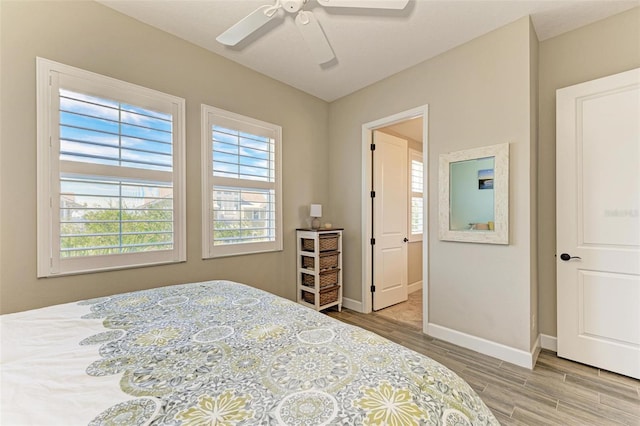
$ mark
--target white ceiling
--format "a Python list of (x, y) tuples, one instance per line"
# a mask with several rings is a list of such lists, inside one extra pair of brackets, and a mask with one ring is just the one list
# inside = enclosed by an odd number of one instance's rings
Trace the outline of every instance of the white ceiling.
[(217, 43), (215, 37), (263, 4), (274, 4), (276, 0), (98, 0), (103, 4), (143, 22), (168, 32), (236, 62), (327, 101), (335, 100), (527, 15), (531, 15), (539, 39), (544, 40), (639, 5), (640, 0), (412, 0), (403, 11), (362, 9), (324, 8), (314, 0), (309, 0), (304, 8), (313, 12), (320, 23), (336, 55), (336, 59), (322, 66), (315, 63), (293, 21), (294, 16), (281, 11), (279, 16), (235, 47), (230, 48)]

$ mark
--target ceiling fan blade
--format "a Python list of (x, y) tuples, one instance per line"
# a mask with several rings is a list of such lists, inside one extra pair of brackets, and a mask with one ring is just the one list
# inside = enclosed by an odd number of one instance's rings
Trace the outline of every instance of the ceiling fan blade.
[(272, 5), (265, 5), (260, 7), (218, 36), (216, 39), (219, 43), (229, 46), (234, 46), (267, 23), (276, 15), (279, 5), (274, 6)]
[(320, 25), (313, 14), (307, 11), (300, 11), (295, 18), (295, 22), (316, 60), (319, 64), (323, 64), (335, 58), (334, 53)]
[(410, 0), (317, 0), (320, 5), (327, 7), (337, 7), (360, 8), (387, 9), (404, 9)]

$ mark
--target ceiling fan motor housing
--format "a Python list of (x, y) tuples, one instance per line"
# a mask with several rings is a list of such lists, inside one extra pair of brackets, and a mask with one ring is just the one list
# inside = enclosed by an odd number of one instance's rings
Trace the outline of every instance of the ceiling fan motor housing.
[(283, 0), (281, 3), (284, 10), (290, 13), (295, 13), (299, 11), (303, 6), (306, 1), (307, 0)]

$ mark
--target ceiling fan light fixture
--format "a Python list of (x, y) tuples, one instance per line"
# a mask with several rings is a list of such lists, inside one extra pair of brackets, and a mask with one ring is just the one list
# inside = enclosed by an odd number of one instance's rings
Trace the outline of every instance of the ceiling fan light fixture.
[(306, 2), (306, 0), (285, 0), (281, 1), (282, 8), (286, 11), (290, 13), (295, 13), (301, 10), (304, 5)]

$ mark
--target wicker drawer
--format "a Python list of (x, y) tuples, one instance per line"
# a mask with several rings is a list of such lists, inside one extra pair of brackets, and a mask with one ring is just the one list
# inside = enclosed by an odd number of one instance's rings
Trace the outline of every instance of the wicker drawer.
[[(319, 294), (319, 305), (322, 306), (331, 303), (336, 302), (338, 299), (340, 286), (336, 285), (321, 290)], [(315, 304), (315, 299), (316, 295), (312, 293), (302, 290), (302, 297), (304, 301), (311, 304)]]
[[(338, 257), (339, 259), (339, 252), (335, 251), (336, 252), (329, 252), (323, 253), (319, 255), (319, 269), (322, 270), (337, 268), (339, 265)], [(303, 268), (308, 269), (314, 269), (315, 265), (315, 257), (306, 256), (302, 256), (302, 264)]]
[[(335, 233), (329, 233), (325, 234), (318, 235), (319, 247), (319, 252), (332, 251), (338, 250), (338, 244), (339, 234)], [(314, 239), (302, 238), (302, 251), (315, 251), (314, 243)]]
[[(338, 284), (338, 276), (340, 269), (339, 268), (323, 271), (318, 274), (319, 287), (322, 288)], [(302, 285), (309, 287), (314, 287), (315, 282), (314, 279), (314, 275), (302, 272)]]

